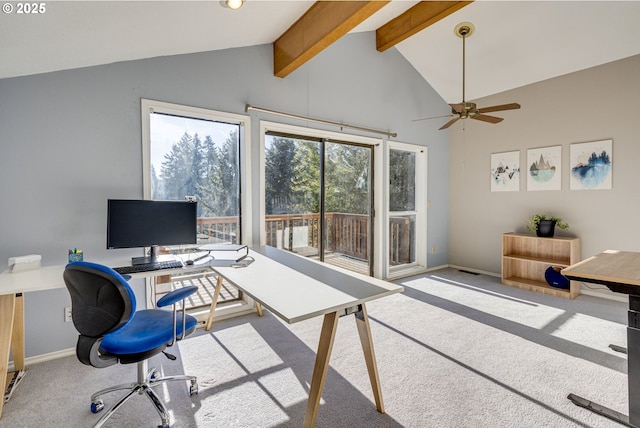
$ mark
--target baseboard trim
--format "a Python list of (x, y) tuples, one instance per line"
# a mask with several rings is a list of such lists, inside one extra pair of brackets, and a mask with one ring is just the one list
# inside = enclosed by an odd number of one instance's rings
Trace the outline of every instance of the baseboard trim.
[(472, 268), (457, 265), (451, 264), (447, 266), (453, 269), (454, 269), (466, 271), (495, 277), (501, 278), (501, 274)]
[(594, 290), (586, 289), (584, 283), (581, 287), (580, 294), (600, 298), (621, 302), (628, 303), (628, 295), (624, 294), (617, 293), (611, 292), (607, 289), (603, 290), (602, 292)]
[[(25, 367), (30, 365), (53, 360), (66, 357), (75, 355), (76, 347), (61, 350), (48, 353), (25, 358)], [(10, 361), (8, 365), (8, 370), (11, 371), (15, 370), (14, 361)]]
[[(597, 291), (589, 289), (583, 284), (580, 291), (580, 295), (588, 295), (588, 296), (606, 299), (621, 302), (628, 302), (628, 296), (617, 293), (609, 292), (608, 288), (602, 292)], [(476, 273), (492, 276), (499, 278), (501, 278), (501, 274), (461, 266), (450, 264), (449, 267), (455, 269)]]

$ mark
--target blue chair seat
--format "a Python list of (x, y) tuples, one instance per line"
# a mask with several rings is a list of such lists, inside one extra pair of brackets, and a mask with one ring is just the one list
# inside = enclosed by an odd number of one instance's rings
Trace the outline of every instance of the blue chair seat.
[[(173, 325), (173, 313), (165, 310), (145, 309), (136, 312), (134, 318), (122, 328), (115, 332), (105, 335), (99, 348), (111, 354), (119, 355), (122, 361), (124, 355), (138, 355), (144, 352), (153, 351), (160, 347), (164, 347), (171, 342), (174, 336)], [(196, 318), (187, 314), (185, 330), (187, 335), (196, 328), (197, 322)], [(177, 336), (182, 336), (182, 313), (177, 313)]]

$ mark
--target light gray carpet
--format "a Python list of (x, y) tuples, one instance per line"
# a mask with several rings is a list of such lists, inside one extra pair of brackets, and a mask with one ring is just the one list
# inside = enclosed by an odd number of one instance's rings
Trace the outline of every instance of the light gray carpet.
[[(341, 317), (316, 425), (323, 427), (620, 427), (616, 423), (574, 405), (565, 397), (571, 392), (626, 414), (627, 410), (626, 356), (608, 349), (610, 343), (626, 346), (626, 304), (581, 295), (572, 301), (502, 286), (497, 278), (446, 269), (402, 280), (406, 292), (367, 304), (387, 414), (376, 412), (353, 316)], [(185, 382), (158, 389), (171, 412), (173, 427), (298, 427), (302, 424), (322, 318), (287, 325), (266, 310), (263, 318), (251, 315), (215, 323), (210, 333), (202, 330), (179, 344), (178, 361), (172, 362), (163, 356), (156, 356), (150, 362), (168, 374), (185, 372), (199, 376), (200, 394), (189, 398)], [(89, 427), (100, 417), (89, 412), (90, 394), (106, 386), (135, 379), (135, 365), (115, 366), (101, 370), (82, 365), (73, 356), (33, 365), (5, 408), (0, 427), (29, 427), (44, 426)], [(160, 420), (146, 397), (136, 396), (107, 425), (111, 427), (154, 427)], [(107, 408), (121, 393), (115, 393), (104, 397)]]

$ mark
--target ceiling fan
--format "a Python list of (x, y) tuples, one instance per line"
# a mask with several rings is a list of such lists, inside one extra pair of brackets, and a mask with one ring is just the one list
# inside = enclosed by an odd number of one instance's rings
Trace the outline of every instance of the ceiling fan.
[(450, 121), (444, 124), (439, 130), (445, 129), (449, 127), (459, 120), (470, 118), (494, 124), (501, 122), (503, 118), (483, 114), (490, 112), (518, 109), (521, 107), (519, 104), (515, 103), (478, 108), (475, 103), (465, 101), (465, 41), (475, 30), (474, 24), (467, 22), (462, 22), (455, 27), (454, 32), (457, 36), (463, 38), (463, 69), (462, 92), (462, 102), (457, 104), (449, 104), (452, 110), (450, 115), (420, 119), (414, 120), (417, 121), (445, 117), (453, 117)]

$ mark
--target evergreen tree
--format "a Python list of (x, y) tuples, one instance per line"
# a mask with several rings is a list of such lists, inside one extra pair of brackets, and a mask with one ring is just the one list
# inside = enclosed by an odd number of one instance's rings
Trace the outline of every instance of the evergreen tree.
[(320, 143), (311, 141), (297, 140), (296, 149), (293, 162), (293, 171), (291, 191), (292, 197), (290, 204), (292, 212), (301, 213), (318, 213), (320, 209)]
[(360, 214), (368, 214), (370, 205), (369, 200), (370, 185), (369, 181), (370, 157), (370, 149), (352, 145), (331, 143), (327, 143), (325, 150), (325, 212), (334, 212)]
[(404, 211), (415, 210), (415, 154), (411, 152), (396, 150), (391, 150), (389, 162), (389, 195), (390, 211)]
[(274, 214), (290, 212), (292, 199), (292, 188), (294, 176), (293, 167), (296, 148), (294, 140), (288, 138), (274, 137), (272, 141), (265, 150), (265, 184), (266, 214)]
[(194, 155), (193, 151), (194, 143), (193, 138), (186, 131), (179, 141), (173, 145), (170, 151), (164, 155), (164, 160), (161, 165), (161, 172), (160, 177), (164, 184), (165, 194), (165, 198), (172, 200), (183, 199), (187, 195), (193, 195), (195, 190), (193, 186), (194, 181), (192, 176), (193, 172), (192, 168)]
[(238, 139), (238, 132), (233, 130), (220, 148), (214, 144), (210, 137), (206, 138), (204, 146), (208, 147), (206, 159), (206, 177), (198, 189), (204, 217), (219, 216), (235, 216), (239, 215), (239, 168)]

